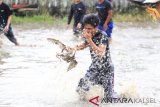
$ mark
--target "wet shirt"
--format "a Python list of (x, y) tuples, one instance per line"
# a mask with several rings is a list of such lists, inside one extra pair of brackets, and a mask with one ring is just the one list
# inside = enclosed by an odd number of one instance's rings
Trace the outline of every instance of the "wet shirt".
[(70, 24), (72, 18), (74, 15), (74, 26), (77, 26), (78, 23), (82, 22), (82, 20), (84, 16), (86, 11), (85, 6), (81, 1), (80, 3), (76, 4), (75, 3), (71, 5), (70, 14), (69, 12), (68, 20), (68, 24)]
[[(77, 91), (79, 94), (81, 90), (88, 91), (89, 91), (91, 85), (102, 85), (104, 89), (104, 96), (111, 97), (113, 92), (114, 75), (114, 68), (112, 63), (111, 60), (109, 49), (109, 41), (108, 39), (103, 32), (99, 31), (98, 31), (92, 39), (93, 41), (97, 46), (102, 44), (106, 46), (105, 55), (102, 57), (98, 56), (89, 45), (90, 51), (92, 62), (84, 77), (80, 79), (80, 81), (78, 85)], [(86, 44), (87, 46), (87, 42), (85, 42)]]
[[(112, 8), (112, 7), (109, 1), (107, 0), (103, 0), (105, 1), (101, 4), (98, 3), (98, 2), (95, 4), (97, 12), (98, 12), (98, 16), (100, 21), (100, 23), (102, 26), (105, 22), (108, 16), (108, 11), (113, 9)], [(112, 22), (112, 19), (111, 20)]]
[(111, 66), (111, 60), (109, 48), (109, 40), (106, 35), (106, 34), (101, 31), (98, 31), (92, 39), (93, 41), (96, 45), (97, 46), (101, 45), (105, 45), (106, 47), (105, 53), (103, 57), (101, 57), (94, 52), (92, 48), (92, 47), (89, 46), (90, 50), (91, 57), (92, 61), (90, 68), (90, 69), (94, 68), (92, 69), (97, 69), (97, 71), (101, 71), (104, 72), (102, 71), (107, 70), (107, 67)]
[(0, 27), (4, 28), (7, 24), (8, 17), (12, 14), (12, 12), (9, 7), (9, 6), (4, 3), (3, 2), (0, 6)]

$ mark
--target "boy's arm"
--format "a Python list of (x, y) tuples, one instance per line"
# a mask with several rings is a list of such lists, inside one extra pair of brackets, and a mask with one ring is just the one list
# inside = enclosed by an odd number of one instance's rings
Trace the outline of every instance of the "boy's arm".
[(87, 47), (87, 43), (83, 43), (79, 45), (75, 45), (77, 46), (73, 48), (77, 51), (85, 49)]
[(107, 38), (105, 38), (104, 34), (101, 39), (100, 44), (98, 46), (93, 42), (92, 38), (92, 34), (90, 33), (85, 32), (83, 36), (85, 37), (88, 44), (89, 45), (90, 45), (93, 50), (96, 54), (100, 56), (104, 56), (106, 49), (108, 47), (107, 43), (108, 44)]
[(103, 26), (104, 30), (106, 31), (108, 28), (108, 24), (112, 18), (113, 14), (113, 10), (111, 4), (112, 3), (106, 2), (106, 10), (108, 15), (106, 20), (105, 21), (104, 25)]
[(68, 18), (68, 25), (69, 25), (72, 19), (73, 15), (73, 5), (71, 5), (71, 7)]
[(11, 14), (12, 16), (12, 11), (10, 9), (8, 5), (7, 4), (5, 8), (6, 16), (7, 17), (8, 17), (6, 25), (4, 29), (5, 32), (8, 32), (10, 24), (11, 24), (11, 18), (12, 20)]
[(83, 21), (83, 17), (85, 16), (86, 12), (86, 7), (83, 3), (83, 13), (80, 19), (80, 23), (84, 22)]
[(10, 24), (11, 24), (11, 19), (12, 19), (11, 15), (8, 17), (7, 24), (4, 29), (5, 32), (8, 32)]
[(91, 39), (87, 40), (87, 41), (92, 48), (95, 53), (100, 56), (104, 56), (105, 52), (107, 46), (103, 44), (102, 44), (98, 46), (91, 40), (93, 39)]
[(108, 27), (108, 23), (109, 23), (111, 19), (113, 14), (112, 10), (109, 10), (108, 12), (108, 16), (103, 26), (103, 27), (105, 31), (109, 28), (106, 27)]
[(77, 51), (82, 50), (86, 48), (88, 46), (86, 42), (79, 45), (74, 46), (76, 47), (70, 48), (72, 47), (67, 47), (67, 50), (70, 51)]
[(86, 7), (83, 3), (83, 12), (81, 16), (80, 21), (77, 26), (77, 28), (82, 28), (83, 18), (85, 16), (86, 12)]

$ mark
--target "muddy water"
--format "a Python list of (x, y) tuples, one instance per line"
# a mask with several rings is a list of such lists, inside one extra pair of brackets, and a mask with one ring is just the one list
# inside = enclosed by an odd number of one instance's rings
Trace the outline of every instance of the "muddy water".
[[(83, 77), (90, 63), (90, 58), (88, 48), (81, 52), (77, 52), (76, 57), (77, 61), (79, 62), (76, 68), (72, 69), (70, 72), (66, 72), (68, 65), (66, 62), (61, 61), (55, 57), (56, 53), (60, 51), (58, 47), (47, 41), (46, 38), (51, 37), (58, 39), (62, 41), (66, 44), (71, 46), (80, 42), (79, 38), (75, 40), (71, 30), (59, 30), (52, 28), (48, 29), (46, 28), (21, 30), (23, 29), (16, 26), (14, 30), (18, 39), (22, 46), (16, 47), (11, 43), (4, 37), (2, 37), (3, 44), (1, 48), (0, 55), (1, 56), (0, 61), (0, 107), (92, 107), (95, 105), (79, 100), (79, 97), (75, 91), (80, 78)], [(101, 106), (108, 107), (138, 107), (160, 107), (160, 89), (159, 82), (160, 58), (160, 26), (143, 26), (125, 25), (121, 24), (116, 26), (114, 30), (113, 39), (111, 46), (112, 59), (115, 66), (115, 91), (120, 94), (124, 94), (132, 98), (154, 98), (157, 103), (147, 104), (101, 104)], [(94, 97), (98, 95), (101, 96), (102, 92), (101, 88), (93, 87), (93, 90), (85, 98), (90, 98)]]

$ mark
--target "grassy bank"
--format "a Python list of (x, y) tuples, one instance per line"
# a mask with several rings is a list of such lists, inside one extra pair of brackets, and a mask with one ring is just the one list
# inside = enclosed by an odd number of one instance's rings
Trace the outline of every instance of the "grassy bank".
[(45, 24), (58, 26), (61, 26), (66, 25), (67, 19), (67, 17), (61, 18), (53, 17), (48, 15), (48, 14), (46, 15), (37, 15), (33, 16), (19, 17), (13, 15), (12, 20), (12, 24), (18, 25), (23, 24), (38, 24), (36, 23)]
[[(49, 16), (48, 14), (46, 15), (42, 15), (34, 16), (18, 17), (13, 15), (12, 22), (12, 23), (17, 25), (22, 24), (28, 24), (28, 23), (32, 24), (39, 23), (43, 23), (54, 26), (63, 26), (67, 24), (67, 18), (68, 20), (67, 16), (63, 17), (64, 18), (60, 18)], [(113, 18), (115, 22), (143, 22), (152, 21), (151, 17), (146, 13), (138, 14), (132, 14), (122, 13), (124, 14), (119, 13), (115, 13)]]
[(115, 14), (114, 17), (114, 21), (117, 22), (143, 22), (152, 21), (151, 17), (146, 13), (147, 14), (138, 14), (134, 15), (132, 14), (128, 14), (122, 13), (124, 14)]

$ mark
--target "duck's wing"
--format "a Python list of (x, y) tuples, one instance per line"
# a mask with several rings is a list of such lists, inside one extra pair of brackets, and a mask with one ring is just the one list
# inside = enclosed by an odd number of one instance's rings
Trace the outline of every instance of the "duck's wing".
[(71, 60), (68, 68), (67, 71), (71, 70), (71, 69), (75, 68), (78, 63), (74, 58), (73, 60)]
[(67, 46), (58, 40), (53, 38), (48, 38), (46, 39), (54, 44), (58, 45), (61, 49), (65, 49), (66, 47)]

